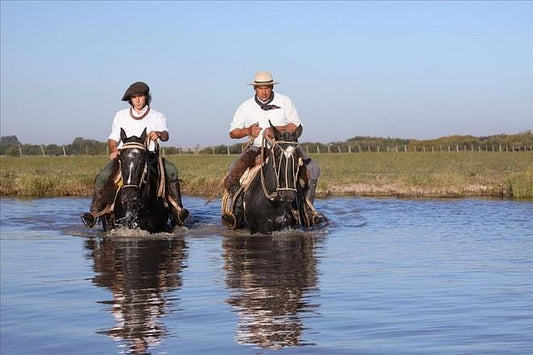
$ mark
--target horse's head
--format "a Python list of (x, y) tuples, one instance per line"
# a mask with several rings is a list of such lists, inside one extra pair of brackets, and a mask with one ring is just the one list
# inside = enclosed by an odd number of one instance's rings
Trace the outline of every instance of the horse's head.
[(147, 147), (146, 140), (147, 134), (145, 128), (140, 137), (133, 136), (127, 137), (125, 131), (121, 128), (121, 140), (123, 144), (119, 157), (120, 167), (123, 183), (121, 197), (121, 202), (125, 210), (127, 222), (131, 219), (136, 218), (138, 210), (140, 206), (141, 187), (146, 181), (146, 177), (148, 172), (147, 155)]
[(281, 132), (270, 123), (271, 128), (274, 136), (274, 141), (271, 148), (271, 156), (276, 178), (278, 198), (283, 202), (292, 202), (296, 196), (296, 188), (298, 172), (302, 161), (301, 157), (297, 149), (298, 139), (302, 133), (303, 128), (300, 124), (294, 132), (286, 131)]

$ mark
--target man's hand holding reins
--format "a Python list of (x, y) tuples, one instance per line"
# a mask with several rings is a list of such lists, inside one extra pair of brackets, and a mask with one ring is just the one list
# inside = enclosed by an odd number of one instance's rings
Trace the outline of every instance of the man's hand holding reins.
[(259, 123), (255, 123), (248, 127), (248, 136), (249, 136), (254, 139), (258, 136), (262, 129), (259, 125)]
[(116, 159), (118, 156), (119, 155), (118, 144), (117, 142), (111, 139), (108, 139), (108, 148), (110, 152), (109, 157), (112, 160)]
[(158, 139), (159, 139), (164, 142), (168, 140), (169, 136), (167, 131), (150, 131), (148, 134), (148, 138), (153, 141), (155, 141)]

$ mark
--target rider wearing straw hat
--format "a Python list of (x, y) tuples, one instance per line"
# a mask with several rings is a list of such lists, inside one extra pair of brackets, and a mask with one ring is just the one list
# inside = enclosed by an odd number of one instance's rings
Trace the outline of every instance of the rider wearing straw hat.
[[(124, 129), (127, 136), (140, 136), (145, 128), (150, 142), (149, 151), (155, 151), (155, 141), (168, 141), (169, 137), (166, 121), (166, 116), (150, 107), (151, 97), (150, 90), (147, 84), (143, 82), (135, 82), (129, 86), (122, 97), (122, 101), (126, 101), (130, 104), (129, 108), (118, 111), (114, 117), (111, 134), (108, 139), (109, 156), (111, 160), (100, 172), (96, 179), (90, 208), (90, 212), (86, 213), (81, 216), (83, 223), (89, 227), (93, 227), (96, 222), (95, 214), (103, 210), (106, 206), (109, 197), (104, 190), (105, 185), (112, 175), (114, 163), (119, 154), (120, 130)], [(175, 224), (182, 226), (189, 213), (182, 205), (181, 195), (177, 169), (169, 160), (163, 159), (166, 176), (166, 184), (169, 196), (176, 202), (177, 206), (170, 201), (169, 205)]]
[[(297, 110), (289, 97), (273, 91), (273, 86), (280, 83), (274, 81), (271, 72), (262, 71), (255, 74), (254, 81), (248, 84), (253, 86), (255, 95), (242, 103), (237, 109), (230, 125), (229, 136), (233, 139), (238, 139), (249, 137), (251, 143), (232, 164), (224, 180), (224, 187), (233, 196), (240, 186), (239, 179), (246, 169), (254, 166), (263, 144), (263, 135), (273, 139), (269, 121), (280, 131), (290, 131), (294, 132), (301, 123)], [(319, 165), (307, 157), (305, 153), (300, 149), (304, 156), (305, 168), (307, 170), (308, 178), (306, 189), (306, 197), (312, 205), (315, 196), (316, 186), (320, 173)], [(319, 220), (324, 217), (315, 215)]]

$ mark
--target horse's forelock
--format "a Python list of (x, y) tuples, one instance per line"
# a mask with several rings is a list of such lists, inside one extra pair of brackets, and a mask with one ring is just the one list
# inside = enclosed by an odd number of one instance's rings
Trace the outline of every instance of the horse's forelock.
[(131, 136), (122, 142), (125, 144), (126, 143), (138, 143), (143, 144), (145, 143), (144, 140), (143, 141), (141, 137), (133, 136)]
[(277, 140), (281, 141), (292, 142), (297, 142), (297, 137), (295, 133), (290, 131), (285, 131), (281, 132), (279, 137)]

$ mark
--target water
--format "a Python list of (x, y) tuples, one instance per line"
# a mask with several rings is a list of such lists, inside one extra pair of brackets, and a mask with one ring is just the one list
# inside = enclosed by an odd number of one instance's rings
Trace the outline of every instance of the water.
[(123, 231), (106, 236), (99, 231), (82, 227), (79, 217), (89, 205), (89, 200), (82, 198), (35, 199), (31, 200), (1, 199), (1, 327), (0, 348), (1, 354), (174, 354), (178, 353), (215, 354), (533, 354), (533, 203), (496, 200), (430, 200), (335, 198), (318, 200), (316, 204), (333, 222), (325, 231), (280, 233), (269, 237), (248, 237), (245, 233), (229, 231), (219, 223), (220, 200), (205, 206), (205, 199), (186, 197), (184, 202), (193, 214), (193, 223), (189, 228), (175, 234), (145, 235)]

